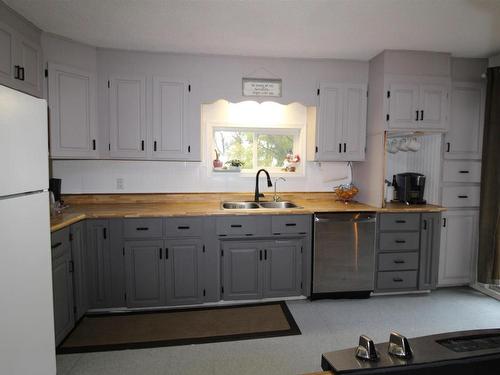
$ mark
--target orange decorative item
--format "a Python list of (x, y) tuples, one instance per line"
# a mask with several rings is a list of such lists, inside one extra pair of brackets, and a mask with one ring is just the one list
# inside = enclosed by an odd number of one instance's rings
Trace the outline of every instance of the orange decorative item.
[(359, 191), (359, 189), (352, 184), (347, 184), (349, 185), (340, 185), (334, 188), (334, 192), (337, 196), (337, 200), (342, 201), (347, 204), (349, 202), (353, 200), (353, 199)]

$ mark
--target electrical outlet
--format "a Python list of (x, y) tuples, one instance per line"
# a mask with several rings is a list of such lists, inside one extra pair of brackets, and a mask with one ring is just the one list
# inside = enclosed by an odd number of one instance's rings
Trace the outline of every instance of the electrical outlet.
[(116, 189), (119, 190), (124, 190), (124, 179), (122, 178), (117, 178), (116, 181)]

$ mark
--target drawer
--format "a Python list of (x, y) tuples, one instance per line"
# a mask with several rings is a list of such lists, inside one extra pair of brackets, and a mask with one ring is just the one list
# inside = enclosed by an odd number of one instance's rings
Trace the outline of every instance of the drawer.
[(202, 218), (196, 217), (185, 217), (180, 218), (168, 218), (165, 220), (166, 224), (166, 233), (165, 231), (167, 237), (201, 237), (203, 232), (203, 225)]
[(307, 215), (286, 215), (282, 216), (271, 216), (271, 230), (273, 234), (306, 234), (311, 226), (311, 217)]
[(386, 272), (378, 272), (377, 277), (377, 289), (381, 290), (410, 289), (416, 289), (417, 285), (417, 271), (388, 271)]
[(124, 238), (161, 238), (163, 234), (162, 222), (162, 218), (128, 218), (124, 220)]
[(477, 161), (444, 161), (443, 166), (443, 182), (462, 182), (479, 183), (481, 175), (481, 162)]
[(254, 216), (231, 216), (227, 217), (221, 217), (217, 218), (216, 227), (217, 235), (252, 235), (256, 234), (257, 228), (257, 218)]
[(53, 259), (57, 258), (63, 255), (68, 251), (70, 251), (70, 243), (69, 239), (70, 231), (70, 226), (62, 229), (55, 232), (51, 233), (51, 254)]
[(446, 186), (443, 189), (442, 205), (446, 207), (478, 207), (480, 202), (480, 186)]
[(380, 230), (387, 231), (409, 231), (413, 230), (417, 231), (420, 227), (420, 214), (410, 213), (390, 213), (386, 214), (380, 214)]
[(399, 233), (380, 233), (379, 238), (379, 249), (382, 250), (396, 251), (399, 250), (419, 250), (419, 232), (401, 232)]
[(378, 271), (384, 271), (407, 270), (414, 270), (418, 269), (419, 259), (418, 252), (402, 252), (398, 253), (383, 253), (378, 255)]

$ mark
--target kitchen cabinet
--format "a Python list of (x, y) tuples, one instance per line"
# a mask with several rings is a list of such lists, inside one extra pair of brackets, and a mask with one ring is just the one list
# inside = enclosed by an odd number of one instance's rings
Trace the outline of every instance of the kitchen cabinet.
[(424, 129), (425, 130), (447, 130), (448, 126), (448, 114), (449, 110), (448, 97), (448, 83), (427, 83), (425, 79), (421, 79), (414, 77), (399, 77), (396, 79), (388, 80), (386, 97), (387, 106), (386, 119), (389, 130), (407, 129), (414, 130)]
[(479, 210), (457, 210), (444, 212), (442, 216), (441, 237), (441, 245), (439, 265), (439, 273), (438, 286), (447, 286), (468, 284), (472, 281), (478, 241), (478, 224)]
[(86, 223), (82, 221), (75, 224), (71, 225), (70, 230), (71, 256), (73, 267), (73, 288), (75, 312), (75, 322), (82, 318), (88, 309), (88, 301), (86, 279)]
[(481, 159), (482, 155), (482, 146), (485, 100), (485, 89), (484, 84), (472, 82), (453, 82), (451, 90), (450, 125), (449, 131), (445, 135), (444, 159)]
[(440, 243), (441, 213), (421, 213), (421, 220), (420, 243), (420, 256), (419, 275), (418, 288), (422, 290), (426, 289), (431, 290), (436, 288), (439, 269)]
[(112, 280), (111, 263), (110, 240), (109, 220), (88, 220), (87, 225), (87, 281), (89, 308), (106, 308), (112, 306)]
[(48, 72), (48, 103), (50, 110), (50, 157), (55, 158), (94, 158), (98, 156), (97, 146), (96, 101), (95, 74), (62, 65), (49, 63)]
[(366, 136), (367, 85), (361, 84), (321, 83), (319, 91), (319, 114), (317, 123), (316, 138), (316, 150), (315, 161), (364, 161)]
[(173, 79), (162, 77), (153, 77), (153, 159), (178, 160), (184, 160), (191, 151), (188, 128), (189, 122), (189, 95), (190, 85), (188, 82), (177, 79)]
[(57, 347), (61, 342), (72, 329), (74, 327), (75, 319), (73, 308), (73, 279), (72, 275), (73, 269), (73, 264), (71, 258), (71, 251), (69, 239), (69, 227), (52, 234), (51, 242), (52, 262), (52, 275), (53, 295), (54, 317), (55, 343)]
[(146, 96), (146, 76), (121, 75), (117, 76), (110, 76), (108, 83), (109, 93), (110, 142), (110, 154), (112, 158), (141, 159), (145, 159), (149, 150), (148, 146), (147, 137)]
[(265, 241), (223, 241), (222, 245), (223, 283), (223, 300), (254, 299), (266, 297), (279, 297), (301, 295), (302, 274), (301, 255), (302, 243), (301, 239), (289, 239), (285, 240)]
[(42, 91), (42, 72), (41, 49), (39, 41), (33, 41), (27, 38), (23, 35), (4, 23), (0, 23), (0, 83), (35, 96), (41, 97)]

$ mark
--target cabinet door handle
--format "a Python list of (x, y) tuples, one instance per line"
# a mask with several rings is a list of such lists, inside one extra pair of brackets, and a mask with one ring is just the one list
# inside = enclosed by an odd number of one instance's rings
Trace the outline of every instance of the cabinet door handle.
[(416, 112), (416, 116), (415, 121), (418, 121), (419, 119), (419, 117), (418, 110), (414, 111)]
[(427, 220), (423, 220), (423, 229), (426, 230), (427, 230)]
[(344, 145), (343, 150), (344, 154), (346, 151), (346, 143), (342, 144)]
[(450, 152), (451, 145), (450, 142), (445, 143), (447, 144), (447, 151), (445, 152)]
[(422, 109), (420, 112), (420, 121), (423, 121), (424, 117), (424, 112)]
[(23, 82), (25, 79), (25, 69), (24, 67), (20, 67), (21, 78), (20, 78)]
[(407, 242), (404, 240), (395, 240), (395, 243), (402, 244)]
[(137, 227), (136, 230), (139, 231), (148, 231), (149, 229), (149, 227)]
[(262, 250), (259, 250), (259, 260), (262, 261)]
[(154, 141), (154, 150), (156, 153), (157, 149), (157, 141)]
[(467, 170), (460, 170), (459, 173), (462, 174), (468, 174), (471, 172)]
[(403, 279), (399, 278), (393, 278), (393, 280), (392, 278), (393, 282), (403, 282)]
[(162, 248), (159, 248), (159, 258), (161, 261), (162, 257)]
[(55, 249), (62, 245), (62, 243), (60, 242), (58, 242), (51, 246), (52, 249)]
[(264, 260), (267, 260), (267, 249), (265, 249), (264, 252)]
[(106, 239), (107, 239), (107, 228), (103, 228), (103, 238)]
[(393, 262), (396, 264), (403, 264), (406, 262), (403, 260), (394, 260)]
[(14, 78), (16, 79), (20, 79), (19, 70), (20, 72), (20, 67), (19, 65), (15, 65), (14, 68)]
[(395, 223), (399, 224), (403, 224), (406, 223), (406, 220), (395, 220)]
[(231, 224), (230, 227), (233, 228), (240, 228), (243, 226), (240, 224)]
[(298, 224), (294, 223), (286, 223), (285, 225), (288, 227), (296, 226)]
[(456, 197), (463, 199), (465, 199), (469, 197), (466, 195), (459, 195)]
[(342, 151), (342, 145), (343, 144), (339, 143), (339, 153), (343, 152)]
[(71, 260), (68, 265), (69, 267), (69, 273), (74, 273), (74, 262)]
[(141, 151), (144, 151), (144, 140), (142, 140), (141, 143)]
[(189, 230), (190, 228), (190, 226), (178, 226), (178, 229), (181, 230)]
[(165, 250), (165, 259), (169, 259), (169, 250), (167, 247)]
[(443, 218), (443, 227), (446, 227), (447, 223), (447, 219), (445, 218)]
[(96, 141), (94, 138), (92, 141), (92, 146), (93, 150), (96, 150)]

